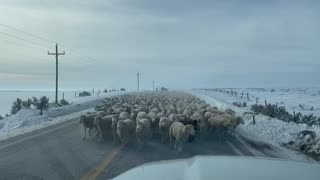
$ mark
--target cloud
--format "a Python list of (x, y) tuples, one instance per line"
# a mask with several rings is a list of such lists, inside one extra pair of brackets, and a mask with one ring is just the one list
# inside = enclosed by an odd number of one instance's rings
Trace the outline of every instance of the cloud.
[[(230, 84), (236, 85), (233, 80), (244, 76), (243, 86), (252, 85), (258, 77), (262, 81), (267, 76), (268, 80), (259, 85), (268, 86), (278, 85), (288, 80), (287, 76), (300, 77), (306, 75), (305, 79), (301, 78), (291, 79), (291, 85), (312, 85), (320, 77), (310, 75), (318, 72), (320, 67), (319, 58), (320, 36), (317, 35), (320, 30), (320, 21), (319, 2), (313, 1), (255, 1), (251, 0), (237, 1), (172, 1), (166, 0), (160, 1), (140, 0), (84, 1), (72, 0), (68, 1), (32, 0), (28, 1), (6, 0), (0, 8), (0, 22), (59, 42), (61, 51), (66, 50), (66, 55), (60, 57), (61, 82), (62, 87), (123, 86), (135, 87), (135, 81), (134, 74), (138, 71), (144, 72), (146, 81), (155, 80), (174, 87), (189, 87), (214, 85), (219, 86)], [(0, 48), (5, 51), (0, 56), (0, 72), (37, 75), (43, 75), (43, 81), (54, 75), (54, 59), (46, 54), (47, 48), (41, 47), (43, 51), (28, 48), (0, 41)], [(32, 38), (0, 26), (0, 32), (9, 33), (54, 47), (54, 44)], [(0, 35), (1, 40), (19, 41), (14, 39)], [(18, 85), (18, 81), (14, 79), (7, 84)], [(30, 81), (30, 86), (41, 80), (34, 78), (34, 82)], [(145, 83), (145, 87), (151, 87), (150, 83)], [(315, 80), (306, 81), (307, 77)], [(19, 42), (30, 46), (27, 42)], [(1, 79), (2, 83), (7, 80)]]

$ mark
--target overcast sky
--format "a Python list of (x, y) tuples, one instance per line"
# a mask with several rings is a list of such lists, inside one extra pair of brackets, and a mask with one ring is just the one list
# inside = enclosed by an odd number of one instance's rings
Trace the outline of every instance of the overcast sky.
[[(59, 47), (61, 51), (66, 51), (66, 55), (59, 58), (60, 86), (63, 89), (104, 88), (119, 87), (136, 88), (136, 71), (141, 72), (141, 88), (152, 88), (152, 79), (158, 84), (174, 88), (213, 87), (320, 87), (320, 1), (308, 1), (236, 0), (232, 1), (224, 0), (219, 1), (209, 0), (89, 0), (1, 0), (0, 13), (0, 24), (4, 24), (59, 43), (64, 46)], [(47, 55), (47, 50), (53, 51), (54, 43), (44, 41), (0, 25), (0, 89), (54, 89), (55, 77), (55, 57)], [(19, 37), (19, 40), (7, 34)], [(37, 43), (32, 44), (21, 39)], [(50, 50), (44, 46), (52, 47)]]

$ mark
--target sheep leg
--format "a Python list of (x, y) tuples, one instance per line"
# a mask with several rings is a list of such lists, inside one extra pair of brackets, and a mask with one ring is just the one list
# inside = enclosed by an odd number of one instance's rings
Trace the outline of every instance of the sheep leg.
[(183, 146), (181, 142), (179, 144), (179, 152), (183, 152)]
[(103, 140), (103, 133), (101, 132), (99, 132), (99, 142), (102, 142)]
[(85, 140), (86, 138), (86, 127), (84, 125), (84, 135), (82, 139)]
[(169, 135), (170, 141), (169, 146), (171, 149), (172, 145), (172, 137), (173, 136)]
[(89, 136), (91, 136), (91, 132), (92, 128), (90, 128), (88, 132), (89, 132)]
[(101, 129), (96, 127), (95, 126), (96, 132), (96, 137), (99, 137), (97, 136), (101, 133)]
[(113, 129), (113, 139), (115, 145), (116, 143), (116, 133)]

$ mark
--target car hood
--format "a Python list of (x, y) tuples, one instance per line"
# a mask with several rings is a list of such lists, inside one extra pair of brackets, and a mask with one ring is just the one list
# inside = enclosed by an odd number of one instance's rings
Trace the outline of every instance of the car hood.
[(188, 159), (171, 160), (145, 164), (134, 168), (114, 178), (114, 179), (119, 180), (137, 179), (141, 180), (145, 179), (160, 180), (168, 180), (166, 179), (175, 180), (208, 180), (212, 179), (217, 180), (274, 180), (302, 180), (300, 179), (316, 180), (320, 180), (320, 164), (315, 162), (305, 162), (276, 159), (259, 158), (251, 157), (221, 156), (195, 156), (195, 157)]

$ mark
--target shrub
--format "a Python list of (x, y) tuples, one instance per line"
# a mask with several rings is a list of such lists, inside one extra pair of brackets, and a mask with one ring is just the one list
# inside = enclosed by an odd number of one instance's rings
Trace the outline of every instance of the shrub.
[(48, 109), (49, 105), (49, 98), (45, 96), (42, 96), (39, 101), (37, 98), (33, 97), (33, 104), (39, 111), (40, 109), (40, 115), (43, 115), (43, 110), (44, 110)]
[(69, 102), (67, 100), (63, 99), (61, 100), (60, 101), (60, 105), (65, 106), (65, 105), (69, 105)]
[(29, 97), (26, 101), (22, 101), (22, 106), (27, 109), (31, 108), (32, 102), (32, 101)]
[(238, 101), (240, 102), (236, 101), (232, 103), (234, 105), (238, 107), (247, 107), (247, 102), (243, 101), (245, 102), (242, 102)]
[(84, 92), (80, 92), (79, 95), (80, 97), (91, 96), (91, 93), (87, 91), (82, 91)]
[(5, 118), (0, 115), (0, 120), (4, 119)]
[(14, 100), (12, 107), (11, 108), (11, 114), (15, 114), (19, 111), (21, 110), (22, 106), (22, 100), (19, 98), (17, 98), (15, 102)]
[(311, 126), (312, 125), (320, 125), (320, 118), (318, 118), (312, 114), (307, 115), (303, 115), (299, 112), (300, 113), (294, 113), (293, 115), (288, 112), (284, 106), (279, 106), (276, 104), (268, 104), (265, 106), (256, 104), (251, 106), (251, 109), (255, 112), (263, 114), (269, 116), (273, 118), (277, 118), (284, 121), (288, 122), (301, 123), (307, 124)]

